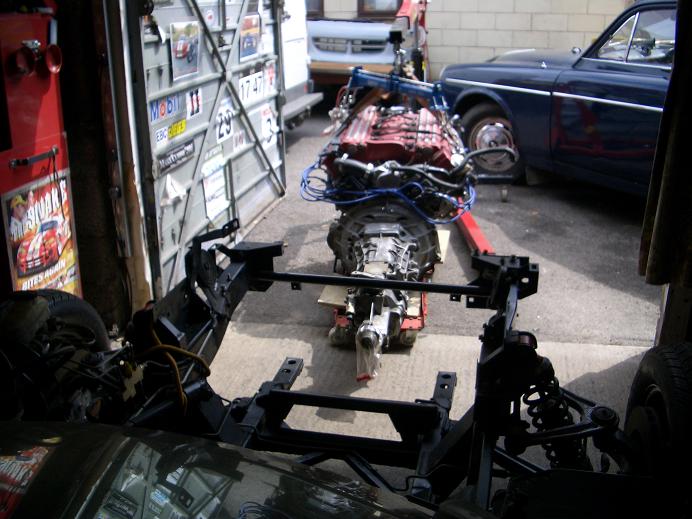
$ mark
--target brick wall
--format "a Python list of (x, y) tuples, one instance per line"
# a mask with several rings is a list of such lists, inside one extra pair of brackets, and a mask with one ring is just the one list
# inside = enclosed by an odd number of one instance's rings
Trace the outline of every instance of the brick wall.
[(341, 19), (351, 19), (357, 17), (357, 0), (323, 0), (324, 10), (325, 17)]
[[(508, 50), (527, 48), (567, 50), (575, 46), (586, 47), (632, 0), (431, 0), (428, 7), (428, 45), (433, 79), (437, 78), (442, 68), (447, 64), (481, 61)], [(324, 0), (325, 16), (333, 18), (355, 18), (357, 14), (357, 0)]]
[(624, 8), (629, 0), (435, 0), (429, 5), (428, 22), (428, 44), (433, 78), (437, 76), (446, 64), (481, 61), (508, 50), (523, 48), (558, 49), (567, 50), (575, 46), (586, 47)]

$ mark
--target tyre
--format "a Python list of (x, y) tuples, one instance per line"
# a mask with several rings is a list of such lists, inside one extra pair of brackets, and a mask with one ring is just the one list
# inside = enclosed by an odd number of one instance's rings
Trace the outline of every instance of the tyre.
[(12, 295), (12, 299), (20, 299), (36, 297), (41, 297), (46, 299), (51, 316), (59, 318), (68, 323), (81, 325), (87, 327), (94, 333), (95, 341), (92, 351), (106, 351), (110, 350), (110, 340), (102, 320), (94, 308), (87, 302), (69, 293), (58, 290), (50, 289), (42, 289), (38, 290), (21, 292), (16, 292)]
[(516, 142), (511, 123), (504, 112), (498, 105), (491, 103), (481, 103), (470, 108), (461, 117), (460, 124), (465, 130), (465, 144), (472, 151), (494, 147), (508, 147), (514, 150), (518, 157), (516, 161), (506, 153), (490, 153), (479, 156), (473, 159), (477, 176), (485, 182), (514, 182), (524, 178), (524, 169)]
[(644, 355), (633, 380), (628, 401), (625, 424), (625, 432), (633, 441), (640, 456), (640, 463), (635, 472), (655, 477), (670, 493), (670, 498), (677, 501), (680, 510), (686, 510), (691, 503), (688, 491), (692, 480), (689, 470), (692, 459), (692, 446), (689, 441), (692, 436), (692, 343), (684, 342), (678, 344), (659, 346), (651, 349)]

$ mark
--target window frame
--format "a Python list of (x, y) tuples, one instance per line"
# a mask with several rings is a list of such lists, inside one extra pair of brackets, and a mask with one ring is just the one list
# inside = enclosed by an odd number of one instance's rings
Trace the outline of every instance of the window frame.
[(319, 4), (318, 10), (312, 10), (308, 9), (306, 1), (306, 16), (308, 19), (323, 18), (324, 16), (324, 0), (316, 0)]
[(357, 5), (357, 12), (358, 18), (367, 19), (382, 19), (395, 18), (397, 13), (401, 7), (402, 0), (397, 0), (397, 7), (392, 10), (387, 10), (369, 11), (364, 9), (365, 0), (358, 0)]
[[(640, 23), (640, 15), (650, 12), (654, 12), (675, 11), (675, 9), (669, 8), (653, 8), (649, 9), (643, 9), (638, 12), (633, 29), (624, 62), (630, 65), (666, 68), (670, 70), (672, 68), (672, 64), (658, 63), (650, 63), (634, 61), (630, 61), (629, 57), (634, 43), (636, 34)], [(675, 26), (674, 29), (674, 50), (677, 45), (677, 34), (675, 34)], [(673, 22), (674, 27), (676, 22)]]
[[(599, 39), (594, 42), (587, 50), (580, 59), (592, 62), (610, 63), (628, 67), (650, 69), (656, 69), (669, 72), (673, 69), (671, 65), (657, 64), (651, 64), (632, 62), (626, 61), (639, 21), (640, 14), (649, 11), (653, 11), (670, 9), (672, 7), (658, 7), (652, 6), (648, 8), (645, 7), (633, 12), (624, 13), (620, 19), (622, 22), (618, 24), (616, 29), (612, 32), (604, 31)], [(625, 56), (625, 60), (617, 60), (599, 57), (598, 52), (622, 26), (626, 24), (632, 17), (635, 17), (635, 22), (632, 29)], [(616, 19), (612, 26), (618, 21)]]
[[(640, 12), (637, 12), (629, 16), (607, 37), (603, 43), (597, 46), (592, 54), (591, 58), (607, 61), (611, 61), (621, 63), (627, 63), (627, 58), (637, 26), (639, 20)], [(626, 26), (633, 18), (633, 22), (624, 52), (624, 56), (622, 60), (610, 58), (605, 58), (600, 56), (600, 52), (622, 28)]]

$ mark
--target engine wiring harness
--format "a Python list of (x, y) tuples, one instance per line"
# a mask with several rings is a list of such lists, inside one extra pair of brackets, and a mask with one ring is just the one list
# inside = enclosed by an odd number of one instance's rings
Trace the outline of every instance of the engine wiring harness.
[[(427, 222), (434, 225), (453, 223), (465, 212), (470, 210), (476, 199), (476, 192), (469, 177), (459, 184), (452, 184), (440, 178), (436, 175), (449, 175), (444, 169), (424, 165), (404, 166), (394, 162), (375, 168), (370, 165), (354, 166), (353, 169), (363, 169), (366, 175), (376, 169), (410, 178), (398, 187), (367, 187), (355, 176), (349, 177), (348, 181), (335, 182), (318, 160), (309, 166), (302, 172), (300, 188), (301, 197), (306, 201), (331, 203), (337, 206), (355, 205), (379, 198), (396, 198), (411, 208)], [(436, 189), (435, 185), (452, 187), (455, 192), (459, 192), (460, 196), (456, 197)], [(434, 213), (439, 213), (441, 209), (448, 217), (436, 217)], [(334, 163), (340, 163), (338, 158)]]

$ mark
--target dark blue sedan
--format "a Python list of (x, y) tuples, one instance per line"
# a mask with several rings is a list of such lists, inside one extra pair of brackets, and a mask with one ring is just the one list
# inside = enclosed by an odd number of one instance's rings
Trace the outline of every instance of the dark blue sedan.
[(482, 177), (506, 181), (521, 179), (527, 166), (575, 177), (623, 191), (640, 194), (646, 193), (656, 145), (658, 129), (673, 60), (675, 39), (676, 1), (641, 0), (625, 10), (585, 52), (575, 49), (563, 53), (531, 50), (509, 52), (480, 64), (451, 65), (443, 71), (441, 79), (448, 103), (460, 117), (467, 144), (471, 150), (495, 146), (509, 146), (517, 151), (519, 158), (515, 163), (507, 153), (485, 154), (474, 161)]

